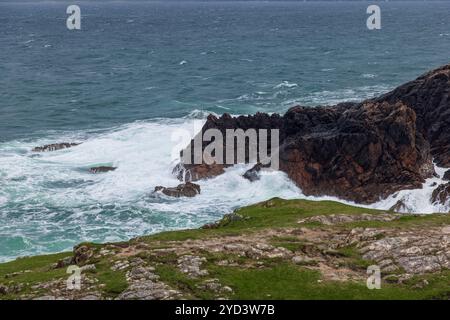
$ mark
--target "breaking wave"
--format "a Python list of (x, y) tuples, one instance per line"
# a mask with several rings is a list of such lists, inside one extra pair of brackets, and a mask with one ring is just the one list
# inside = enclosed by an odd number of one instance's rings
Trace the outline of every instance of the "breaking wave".
[[(0, 220), (9, 222), (0, 225), (0, 260), (8, 260), (19, 256), (67, 250), (81, 241), (117, 241), (161, 231), (197, 227), (215, 220), (239, 207), (276, 197), (291, 199), (297, 198), (315, 200), (333, 200), (349, 203), (333, 197), (307, 197), (283, 172), (263, 172), (260, 180), (252, 183), (240, 177), (252, 165), (238, 165), (226, 170), (226, 174), (201, 182), (201, 194), (196, 197), (171, 199), (152, 192), (156, 185), (175, 186), (180, 182), (171, 173), (176, 161), (172, 161), (172, 155), (180, 150), (180, 142), (172, 140), (172, 132), (181, 129), (191, 134), (190, 139), (198, 129), (198, 120), (210, 113), (196, 110), (183, 119), (160, 119), (153, 121), (141, 121), (101, 131), (61, 133), (53, 132), (44, 138), (35, 140), (17, 140), (0, 144)], [(405, 204), (405, 211), (422, 213), (449, 212), (449, 206), (432, 205), (429, 200), (435, 183), (443, 183), (440, 178), (427, 179), (423, 189), (401, 191), (367, 208), (388, 209), (401, 199)], [(79, 141), (81, 145), (60, 151), (38, 154), (31, 151), (34, 146), (48, 144), (56, 141)], [(88, 168), (100, 165), (110, 165), (118, 167), (115, 171), (96, 175), (89, 173)], [(436, 168), (441, 177), (444, 169)]]

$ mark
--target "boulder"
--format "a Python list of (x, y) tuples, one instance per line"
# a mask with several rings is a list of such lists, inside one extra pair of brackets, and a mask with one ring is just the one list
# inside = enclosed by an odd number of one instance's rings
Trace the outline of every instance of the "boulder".
[(154, 192), (161, 192), (166, 195), (168, 196), (175, 197), (193, 197), (200, 193), (200, 186), (197, 184), (189, 182), (185, 182), (187, 183), (180, 184), (176, 187), (167, 187), (159, 186), (155, 187)]
[(70, 143), (62, 142), (64, 143), (59, 143), (44, 145), (45, 146), (36, 147), (31, 150), (34, 152), (44, 152), (55, 151), (59, 150), (73, 147), (78, 145), (81, 143)]

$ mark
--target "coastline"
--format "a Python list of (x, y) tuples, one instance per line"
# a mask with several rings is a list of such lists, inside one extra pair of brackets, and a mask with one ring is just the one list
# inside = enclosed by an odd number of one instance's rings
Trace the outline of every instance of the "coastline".
[[(0, 299), (212, 299), (448, 299), (450, 292), (445, 283), (449, 276), (448, 239), (450, 232), (450, 214), (404, 215), (393, 212), (354, 207), (330, 201), (286, 200), (275, 198), (257, 204), (239, 209), (215, 223), (200, 228), (165, 232), (117, 243), (94, 244), (86, 242), (75, 247), (73, 252), (23, 258), (0, 264)], [(367, 267), (373, 264), (381, 266), (382, 290), (370, 290), (366, 288)], [(81, 269), (81, 290), (67, 290), (67, 267), (74, 264)]]

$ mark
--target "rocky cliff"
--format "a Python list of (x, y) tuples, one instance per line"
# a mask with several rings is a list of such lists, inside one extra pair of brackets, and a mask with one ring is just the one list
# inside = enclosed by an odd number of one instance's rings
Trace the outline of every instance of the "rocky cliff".
[[(219, 129), (224, 135), (226, 129), (279, 129), (280, 138), (279, 159), (279, 168), (286, 173), (302, 190), (306, 195), (330, 195), (362, 203), (372, 203), (402, 189), (420, 188), (425, 179), (434, 175), (433, 160), (440, 166), (450, 167), (450, 70), (449, 64), (426, 74), (411, 82), (405, 84), (382, 96), (359, 103), (344, 103), (333, 106), (304, 107), (296, 106), (290, 109), (283, 115), (258, 113), (254, 115), (234, 117), (224, 113), (221, 117), (209, 116), (202, 130)], [(182, 163), (177, 166), (177, 172), (184, 169), (179, 176), (193, 181), (211, 177), (222, 173), (225, 165), (219, 164), (208, 165), (204, 163), (193, 165)], [(193, 141), (182, 153), (193, 147)], [(209, 144), (203, 141), (203, 150)]]

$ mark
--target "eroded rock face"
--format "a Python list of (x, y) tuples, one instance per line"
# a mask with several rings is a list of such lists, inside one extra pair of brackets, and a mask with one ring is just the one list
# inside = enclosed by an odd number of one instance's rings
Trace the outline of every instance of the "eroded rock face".
[(443, 205), (450, 202), (450, 183), (446, 183), (448, 184), (442, 184), (437, 187), (433, 192), (431, 198), (431, 202), (433, 203), (437, 203)]
[(430, 143), (431, 147), (431, 153), (437, 164), (444, 167), (450, 167), (450, 132), (449, 128), (450, 122), (450, 65), (446, 65), (420, 76), (415, 80), (407, 83), (380, 97), (374, 100), (380, 102), (395, 103), (400, 102), (411, 108), (415, 111), (417, 119), (416, 123), (417, 129)]
[(156, 186), (154, 192), (159, 192), (159, 191), (168, 196), (175, 197), (193, 197), (200, 193), (200, 186), (197, 184), (189, 182), (188, 182), (181, 184), (176, 187), (171, 188), (167, 188), (162, 186)]
[(79, 145), (81, 143), (70, 143), (62, 142), (64, 143), (59, 143), (44, 145), (45, 146), (36, 147), (31, 150), (34, 152), (44, 152), (55, 151), (72, 147)]
[[(324, 120), (319, 110), (299, 107), (291, 109), (285, 116), (296, 126), (305, 121), (300, 119), (307, 118), (307, 125), (292, 131), (290, 127), (283, 131), (290, 134), (282, 143), (280, 151), (280, 169), (301, 187), (304, 193), (310, 195), (334, 195), (341, 198), (363, 203), (374, 202), (396, 191), (403, 189), (420, 187), (426, 178), (433, 174), (428, 142), (416, 132), (414, 111), (403, 104), (394, 104), (366, 102), (360, 105), (350, 107), (339, 106), (322, 110), (329, 116)], [(325, 125), (320, 122), (325, 120)]]
[[(280, 129), (280, 170), (284, 171), (302, 190), (306, 195), (331, 195), (361, 203), (373, 203), (399, 190), (420, 188), (425, 180), (435, 174), (432, 159), (436, 159), (438, 165), (450, 166), (450, 97), (450, 65), (433, 71), (378, 98), (367, 100), (361, 103), (344, 103), (329, 107), (318, 107), (314, 108), (298, 106), (292, 108), (282, 116), (276, 114), (270, 115), (261, 113), (251, 116), (232, 117), (227, 114), (217, 117), (210, 115), (202, 129), (202, 134), (208, 129), (218, 129), (225, 137), (226, 129)], [(191, 174), (184, 177), (192, 181), (217, 175), (223, 173), (225, 166), (220, 164), (208, 165), (184, 165)], [(193, 149), (194, 139), (181, 154)], [(210, 142), (202, 142), (203, 150)], [(226, 149), (224, 145), (224, 163), (226, 158)]]

